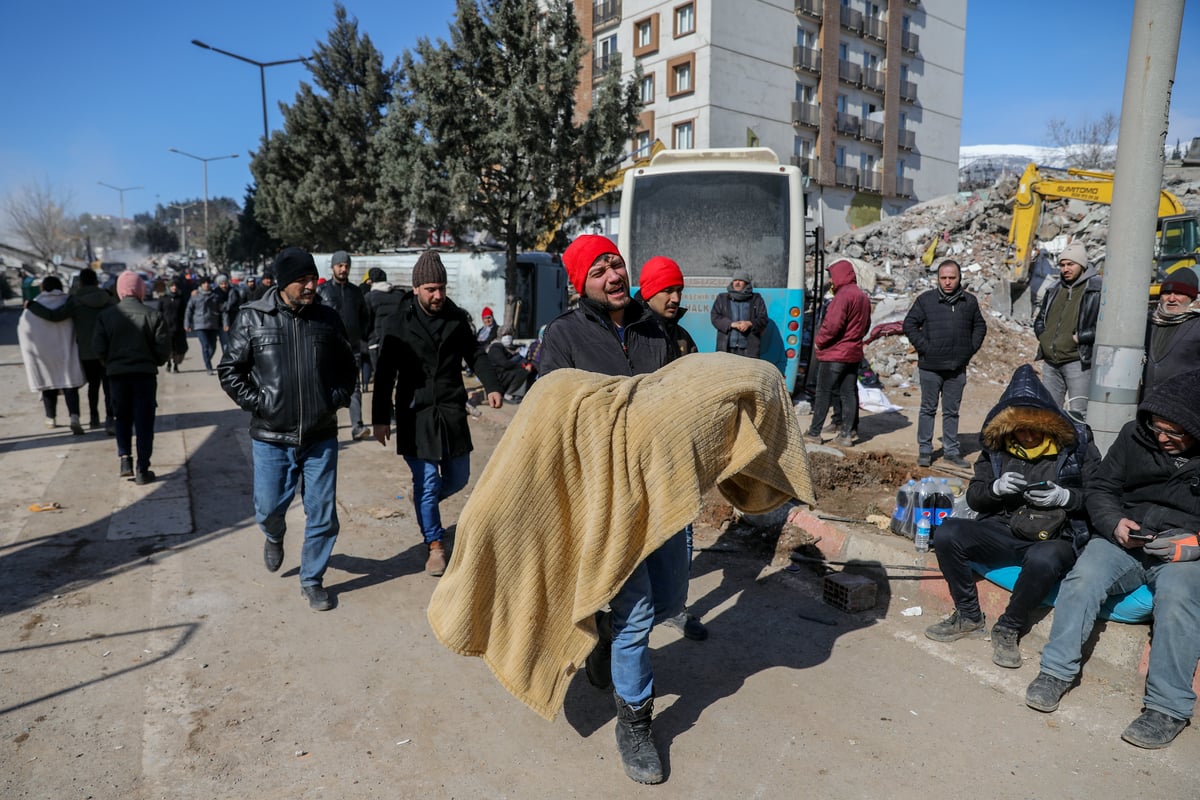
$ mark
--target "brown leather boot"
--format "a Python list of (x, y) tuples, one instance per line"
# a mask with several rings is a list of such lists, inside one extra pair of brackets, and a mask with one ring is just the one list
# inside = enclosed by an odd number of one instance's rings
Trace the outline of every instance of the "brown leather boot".
[(447, 560), (445, 548), (439, 539), (428, 544), (429, 553), (425, 567), (427, 574), (435, 577), (439, 577), (443, 575), (447, 566)]

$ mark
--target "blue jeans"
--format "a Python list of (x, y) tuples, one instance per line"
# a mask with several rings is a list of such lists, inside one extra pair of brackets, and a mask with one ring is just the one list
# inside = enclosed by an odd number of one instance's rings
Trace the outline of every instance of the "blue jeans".
[(1077, 360), (1056, 366), (1044, 361), (1042, 362), (1041, 379), (1043, 384), (1057, 404), (1066, 410), (1074, 413), (1081, 420), (1085, 420), (1089, 399), (1091, 372), (1083, 368), (1081, 361)]
[(440, 502), (461, 490), (468, 483), (470, 472), (469, 454), (436, 461), (404, 457), (412, 473), (413, 479), (413, 502), (422, 535), (426, 544), (440, 540), (444, 534), (439, 507)]
[(212, 329), (196, 329), (195, 333), (200, 342), (202, 358), (206, 371), (212, 372), (213, 368), (212, 363), (212, 359), (216, 349), (217, 339), (217, 331)]
[(109, 376), (115, 425), (118, 456), (131, 456), (133, 435), (136, 431), (137, 472), (145, 472), (149, 469), (153, 448), (157, 382), (154, 374), (124, 374)]
[(653, 678), (649, 656), (649, 637), (653, 625), (677, 615), (683, 610), (687, 594), (689, 568), (686, 532), (681, 530), (640, 563), (610, 603), (613, 632), (611, 667), (614, 690), (628, 705), (639, 706), (653, 695)]
[(921, 396), (917, 433), (919, 455), (931, 455), (936, 413), (940, 396), (942, 410), (943, 450), (945, 456), (961, 455), (958, 441), (959, 411), (966, 380), (966, 367), (955, 370), (931, 370), (919, 369)]
[(1191, 687), (1200, 654), (1200, 562), (1166, 562), (1144, 555), (1140, 548), (1128, 550), (1099, 537), (1089, 541), (1074, 567), (1062, 583), (1056, 603), (1049, 641), (1042, 653), (1041, 670), (1064, 681), (1072, 681), (1079, 672), (1083, 644), (1088, 639), (1102, 604), (1109, 595), (1132, 591), (1144, 582), (1154, 591), (1153, 640), (1148, 666), (1144, 706), (1179, 719), (1191, 719), (1197, 697)]
[(266, 537), (273, 542), (282, 542), (286, 531), (285, 515), (299, 487), (306, 517), (305, 538), (301, 554), (300, 582), (302, 586), (322, 584), (323, 577), (339, 531), (339, 522), (336, 509), (337, 442), (335, 436), (303, 447), (298, 447), (252, 440), (254, 468), (254, 500), (256, 520)]

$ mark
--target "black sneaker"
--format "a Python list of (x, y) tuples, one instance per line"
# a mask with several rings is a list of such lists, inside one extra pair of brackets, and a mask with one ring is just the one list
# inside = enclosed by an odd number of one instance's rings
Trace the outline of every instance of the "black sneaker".
[(917, 461), (917, 465), (920, 467), (930, 467), (932, 462), (932, 456), (928, 454), (919, 454)]
[(139, 485), (145, 485), (154, 482), (156, 478), (156, 474), (150, 470), (144, 470), (146, 471), (137, 472), (135, 478), (135, 483)]
[(679, 614), (665, 620), (666, 624), (681, 631), (686, 638), (696, 641), (703, 641), (707, 639), (709, 634), (705, 625), (696, 617), (685, 610)]
[(1039, 673), (1027, 688), (1025, 699), (1026, 705), (1036, 710), (1048, 713), (1056, 710), (1063, 696), (1071, 686), (1071, 682), (1062, 680), (1043, 672)]
[(956, 608), (946, 619), (928, 627), (925, 632), (926, 637), (932, 640), (942, 642), (951, 642), (967, 637), (982, 637), (985, 629), (985, 618), (982, 614), (979, 619), (974, 620), (961, 616)]
[(587, 657), (585, 663), (585, 672), (590, 683), (598, 689), (607, 689), (612, 686), (611, 667), (612, 633), (611, 616), (608, 612), (596, 612), (595, 619), (599, 639), (592, 651)]
[(1188, 724), (1188, 720), (1176, 718), (1153, 709), (1145, 709), (1140, 716), (1127, 727), (1121, 737), (1126, 742), (1145, 749), (1158, 749), (1168, 746)]
[(120, 456), (120, 466), (119, 477), (134, 477), (134, 471), (132, 457), (127, 455)]
[(332, 599), (326, 589), (320, 585), (301, 585), (302, 594), (308, 599), (310, 609), (316, 611), (323, 611), (330, 610), (334, 604)]
[(968, 468), (970, 465), (968, 461), (958, 454), (949, 454), (944, 456), (943, 460), (952, 465), (961, 468)]
[(1018, 644), (1020, 631), (1010, 628), (997, 625), (992, 628), (991, 637), (993, 648), (993, 662), (999, 666), (1012, 669), (1020, 668), (1022, 662)]
[(275, 572), (279, 570), (282, 562), (284, 553), (282, 541), (274, 542), (269, 539), (264, 539), (263, 555), (264, 563), (268, 571)]

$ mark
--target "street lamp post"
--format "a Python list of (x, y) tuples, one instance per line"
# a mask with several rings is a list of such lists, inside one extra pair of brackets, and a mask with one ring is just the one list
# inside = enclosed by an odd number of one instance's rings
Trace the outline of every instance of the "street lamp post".
[(126, 187), (119, 187), (108, 184), (102, 181), (96, 181), (100, 185), (114, 190), (119, 193), (120, 201), (120, 213), (121, 215), (119, 229), (123, 226), (125, 218), (124, 211), (124, 203), (123, 196), (126, 191), (139, 190), (144, 189), (144, 186)]
[(187, 255), (186, 223), (185, 216), (186, 209), (195, 205), (195, 203), (183, 204), (185, 205), (170, 204), (169, 208), (178, 209), (180, 213), (181, 241), (181, 250)]
[(209, 243), (209, 226), (208, 203), (207, 178), (207, 163), (210, 161), (237, 158), (238, 154), (234, 154), (211, 157), (202, 157), (174, 148), (169, 148), (169, 152), (176, 153), (202, 162), (203, 166), (204, 210), (205, 248), (207, 250)]
[(266, 62), (262, 62), (239, 55), (207, 44), (194, 38), (191, 43), (198, 47), (220, 53), (233, 58), (258, 67), (260, 71), (260, 85), (262, 101), (263, 133), (264, 146), (269, 136), (265, 87), (265, 68), (280, 65), (307, 62), (308, 58), (304, 57)]

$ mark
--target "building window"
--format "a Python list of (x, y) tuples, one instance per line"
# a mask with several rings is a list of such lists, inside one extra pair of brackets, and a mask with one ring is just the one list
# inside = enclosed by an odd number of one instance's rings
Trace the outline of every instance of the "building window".
[(902, 159), (898, 159), (896, 162), (896, 178), (903, 178), (905, 169), (905, 161)]
[(846, 148), (843, 146), (837, 146), (835, 152), (835, 164), (838, 166), (845, 166), (846, 156)]
[(633, 53), (635, 57), (640, 57), (658, 52), (659, 28), (659, 14), (655, 13), (634, 23), (634, 44)]
[(654, 101), (655, 89), (655, 78), (653, 73), (643, 75), (640, 85), (640, 99), (644, 106), (650, 104)]
[(668, 61), (668, 79), (667, 96), (672, 98), (678, 96), (691, 93), (695, 90), (695, 54), (691, 53)]
[(694, 148), (694, 122), (689, 120), (685, 122), (677, 123), (672, 126), (672, 143), (674, 149), (690, 149)]
[(695, 32), (695, 3), (688, 3), (678, 6), (674, 10), (674, 36), (678, 38)]
[(635, 158), (649, 157), (653, 141), (651, 132), (647, 130), (637, 131), (635, 138)]

